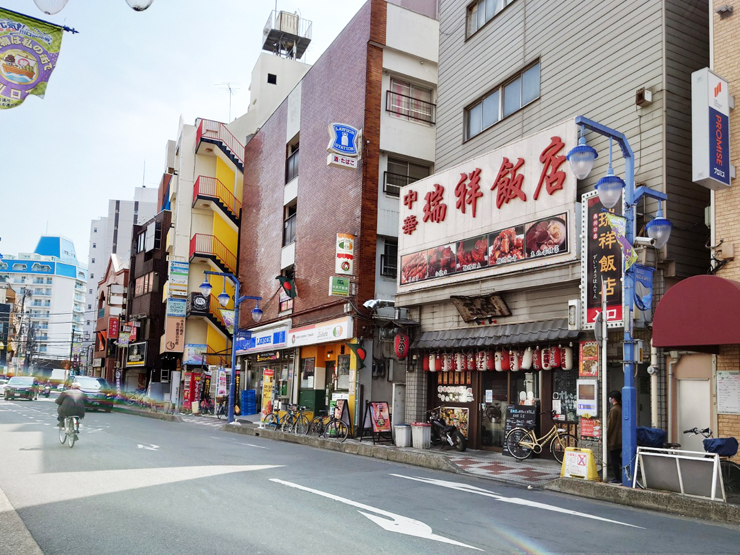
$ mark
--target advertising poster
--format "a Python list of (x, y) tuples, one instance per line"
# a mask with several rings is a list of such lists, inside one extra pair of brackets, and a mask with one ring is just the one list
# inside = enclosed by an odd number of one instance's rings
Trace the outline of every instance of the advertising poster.
[(585, 341), (579, 343), (579, 377), (587, 378), (599, 376), (599, 345), (597, 341)]
[(207, 345), (203, 344), (186, 344), (184, 348), (183, 363), (189, 365), (201, 365), (205, 364), (205, 354), (207, 351)]
[(391, 422), (389, 412), (389, 407), (387, 402), (372, 402), (370, 405), (372, 426), (374, 433), (387, 432), (391, 432)]
[(168, 288), (170, 296), (188, 297), (188, 285), (189, 263), (185, 262), (170, 261), (170, 268)]
[(354, 274), (354, 245), (355, 239), (354, 235), (345, 233), (337, 233), (336, 242), (336, 251), (335, 274), (350, 275)]
[(265, 369), (263, 372), (262, 399), (262, 414), (266, 415), (272, 411), (272, 395), (273, 391), (274, 369)]
[(126, 367), (142, 367), (145, 365), (147, 344), (143, 342), (130, 344), (127, 351), (127, 360)]
[(469, 408), (449, 407), (445, 407), (441, 409), (441, 417), (446, 421), (448, 425), (453, 425), (468, 439)]
[(442, 277), (456, 272), (456, 255), (455, 253), (456, 245), (455, 243), (432, 248), (427, 251), (427, 278), (438, 277)]
[(167, 317), (165, 323), (165, 352), (171, 352), (182, 353), (184, 349), (184, 337), (185, 317)]
[(597, 439), (597, 440), (601, 438), (601, 423), (600, 419), (594, 418), (580, 418), (580, 435), (582, 439)]
[(186, 410), (191, 410), (192, 407), (191, 390), (192, 373), (187, 372), (183, 374), (184, 378), (183, 389), (183, 408)]
[(475, 270), (488, 266), (489, 256), (488, 249), (488, 236), (482, 236), (457, 242), (457, 250), (456, 271), (463, 272)]
[(218, 369), (217, 388), (217, 396), (222, 397), (227, 395), (227, 384), (226, 371), (222, 369)]
[(201, 373), (193, 373), (193, 383), (191, 389), (192, 406), (196, 412), (200, 406), (201, 392)]

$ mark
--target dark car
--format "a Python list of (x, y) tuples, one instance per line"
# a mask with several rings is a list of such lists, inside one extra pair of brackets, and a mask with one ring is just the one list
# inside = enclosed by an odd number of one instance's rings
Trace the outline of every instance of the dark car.
[(79, 383), (80, 389), (86, 397), (85, 405), (87, 409), (99, 409), (107, 412), (111, 412), (115, 395), (115, 391), (110, 386), (106, 380), (102, 378), (85, 376), (73, 376), (66, 384), (67, 389), (73, 383)]
[(39, 384), (38, 380), (30, 376), (14, 376), (6, 383), (4, 390), (4, 396), (5, 400), (11, 400), (16, 398), (29, 400), (30, 401), (38, 398), (39, 390)]

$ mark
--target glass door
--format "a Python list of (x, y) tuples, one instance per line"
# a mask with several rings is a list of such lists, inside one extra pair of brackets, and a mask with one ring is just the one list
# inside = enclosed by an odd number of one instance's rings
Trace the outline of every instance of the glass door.
[(481, 439), (481, 444), (484, 449), (500, 450), (503, 446), (506, 410), (507, 405), (508, 373), (494, 372), (483, 372), (479, 374), (482, 379), (482, 391), (480, 407)]

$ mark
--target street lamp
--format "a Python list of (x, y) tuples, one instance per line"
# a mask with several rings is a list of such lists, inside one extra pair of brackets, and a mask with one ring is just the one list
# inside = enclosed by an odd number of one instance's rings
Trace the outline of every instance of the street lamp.
[[(67, 4), (69, 0), (33, 0), (39, 10), (48, 15), (53, 15), (61, 11)], [(126, 2), (134, 11), (143, 11), (150, 7), (154, 0), (126, 0)]]
[(229, 278), (235, 286), (234, 301), (234, 326), (232, 334), (231, 359), (231, 381), (229, 391), (228, 418), (228, 423), (232, 423), (234, 419), (236, 372), (236, 351), (235, 340), (237, 335), (239, 323), (239, 305), (246, 300), (253, 300), (257, 303), (255, 307), (251, 312), (253, 320), (258, 323), (261, 320), (263, 313), (259, 306), (259, 302), (263, 298), (255, 296), (239, 296), (240, 285), (239, 281), (233, 274), (228, 273), (204, 271), (204, 281), (199, 287), (203, 295), (208, 298), (211, 294), (212, 288), (208, 280), (209, 275), (223, 276), (224, 280), (224, 291), (217, 297), (221, 306), (225, 307), (230, 299), (229, 295), (225, 291), (225, 279)]
[[(581, 127), (581, 137), (580, 144), (572, 149), (568, 155), (572, 170), (580, 180), (587, 177), (597, 153), (585, 144), (584, 131), (588, 129), (610, 139), (609, 167), (606, 176), (600, 179), (596, 186), (600, 201), (608, 209), (616, 205), (624, 189), (626, 230), (625, 237), (630, 246), (635, 242), (634, 228), (636, 203), (644, 196), (655, 199), (661, 202), (667, 200), (666, 194), (642, 186), (635, 189), (634, 154), (625, 136), (617, 131), (579, 115), (574, 122)], [(622, 485), (630, 486), (636, 450), (636, 392), (634, 380), (635, 366), (635, 342), (632, 336), (632, 314), (634, 309), (635, 281), (635, 270), (633, 266), (624, 271), (624, 293), (623, 306), (624, 330), (624, 385), (622, 390), (623, 412), (622, 439)], [(669, 239), (672, 225), (663, 215), (661, 206), (656, 218), (646, 225), (648, 234), (656, 248), (662, 248)], [(613, 139), (620, 146), (625, 162), (625, 181), (614, 174), (611, 161), (611, 145)]]

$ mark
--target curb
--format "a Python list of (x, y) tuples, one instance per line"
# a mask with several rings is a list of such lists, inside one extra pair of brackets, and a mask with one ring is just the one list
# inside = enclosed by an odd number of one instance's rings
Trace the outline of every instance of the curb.
[(355, 440), (349, 440), (342, 443), (334, 440), (302, 435), (289, 434), (277, 431), (252, 427), (226, 424), (222, 427), (223, 431), (298, 444), (350, 454), (374, 458), (399, 463), (456, 473), (462, 473), (459, 468), (445, 458), (436, 455), (409, 451), (392, 446), (382, 446), (359, 442)]
[(736, 525), (740, 522), (740, 505), (702, 499), (679, 494), (652, 490), (643, 490), (605, 484), (600, 482), (586, 481), (573, 478), (559, 478), (546, 485), (544, 489), (557, 492), (598, 500), (692, 518)]
[(180, 416), (164, 413), (160, 413), (119, 406), (114, 406), (111, 411), (132, 415), (174, 422), (183, 422), (183, 420)]

